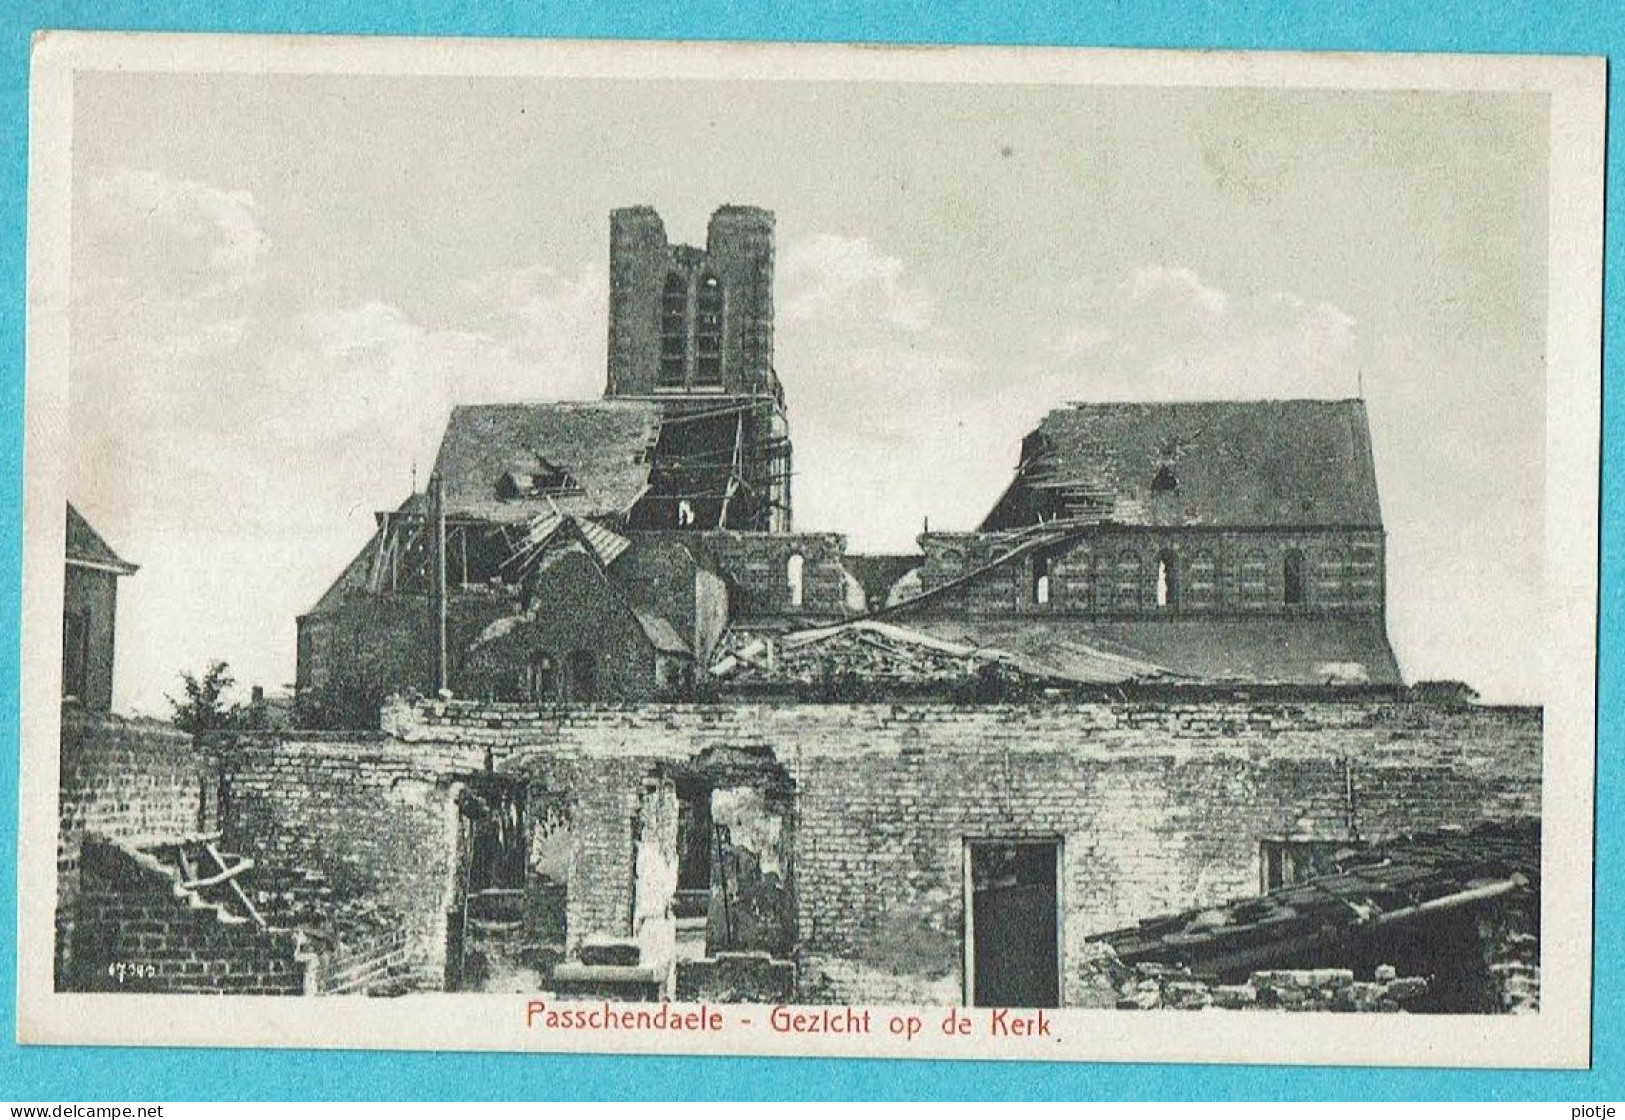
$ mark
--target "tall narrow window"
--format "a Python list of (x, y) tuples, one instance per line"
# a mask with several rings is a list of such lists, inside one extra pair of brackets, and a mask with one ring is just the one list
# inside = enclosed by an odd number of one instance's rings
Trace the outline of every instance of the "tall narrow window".
[(557, 699), (558, 685), (553, 658), (545, 652), (535, 652), (531, 658), (529, 668), (529, 699), (537, 703), (550, 703)]
[(661, 308), (661, 352), (658, 383), (662, 386), (681, 386), (685, 379), (685, 362), (687, 346), (687, 284), (683, 276), (675, 272), (668, 275), (663, 292)]
[(801, 609), (804, 605), (804, 558), (799, 554), (792, 554), (789, 558), (786, 565), (786, 573), (789, 596), (789, 606), (794, 609)]
[(724, 301), (721, 282), (714, 276), (705, 275), (700, 280), (696, 298), (696, 365), (695, 380), (697, 384), (710, 386), (722, 384), (722, 348)]
[(1048, 605), (1051, 597), (1050, 569), (1049, 558), (1043, 555), (1034, 555), (1032, 562), (1032, 575), (1031, 600), (1034, 605)]
[(83, 701), (88, 690), (89, 664), (89, 613), (82, 610), (69, 610), (64, 612), (62, 692), (65, 697), (71, 697)]
[(1296, 549), (1289, 549), (1285, 554), (1283, 562), (1283, 600), (1286, 606), (1294, 606), (1303, 605), (1306, 600), (1304, 553)]
[(1156, 592), (1156, 602), (1159, 609), (1176, 609), (1179, 604), (1179, 592), (1177, 564), (1175, 555), (1170, 551), (1163, 551), (1158, 558)]

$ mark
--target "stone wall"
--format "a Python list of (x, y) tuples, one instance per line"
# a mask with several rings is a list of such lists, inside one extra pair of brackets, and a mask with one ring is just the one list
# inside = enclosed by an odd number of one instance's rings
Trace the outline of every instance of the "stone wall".
[(459, 775), (491, 768), (545, 792), (569, 834), (565, 907), (568, 939), (632, 936), (639, 810), (648, 782), (704, 772), (717, 790), (785, 787), (790, 815), (772, 831), (783, 851), (750, 853), (758, 866), (779, 863), (775, 888), (789, 891), (801, 999), (949, 1004), (962, 1000), (966, 841), (1028, 838), (1059, 842), (1065, 1004), (1096, 1000), (1084, 938), (1154, 915), (1257, 892), (1261, 840), (1382, 840), (1405, 832), (1540, 813), (1540, 711), (1344, 701), (1213, 700), (1200, 702), (1061, 703), (973, 708), (943, 704), (694, 706), (655, 705), (538, 711), (440, 700), (388, 710), (388, 737), (359, 741), (258, 738), (235, 754), (228, 828), (239, 850), (299, 851), (350, 867), (353, 882), (418, 915), (410, 926), (428, 964), (452, 873), (453, 815), (447, 793)]

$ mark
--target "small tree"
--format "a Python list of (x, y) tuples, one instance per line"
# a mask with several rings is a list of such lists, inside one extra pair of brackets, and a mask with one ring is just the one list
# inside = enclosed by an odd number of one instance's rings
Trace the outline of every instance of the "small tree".
[(184, 690), (184, 699), (165, 695), (172, 709), (172, 722), (179, 728), (190, 733), (233, 728), (243, 725), (246, 713), (242, 705), (227, 705), (223, 695), (237, 683), (226, 662), (218, 660), (209, 664), (201, 676), (186, 672), (180, 674)]

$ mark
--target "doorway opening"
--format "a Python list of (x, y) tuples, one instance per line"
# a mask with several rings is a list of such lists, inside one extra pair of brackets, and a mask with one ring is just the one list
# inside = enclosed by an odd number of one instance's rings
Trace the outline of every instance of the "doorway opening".
[(467, 777), (456, 802), (459, 822), (457, 904), (448, 921), (448, 989), (479, 989), (491, 980), (493, 963), (505, 956), (507, 943), (521, 936), (528, 856), (525, 823), (526, 785), (521, 781), (486, 774)]
[(1059, 840), (968, 840), (966, 844), (966, 999), (970, 1006), (1045, 1008), (1059, 1007), (1061, 949), (1059, 911), (1060, 844)]

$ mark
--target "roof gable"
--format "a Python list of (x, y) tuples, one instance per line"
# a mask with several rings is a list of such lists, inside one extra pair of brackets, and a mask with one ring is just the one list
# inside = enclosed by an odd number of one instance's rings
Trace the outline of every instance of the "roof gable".
[(122, 559), (114, 552), (105, 540), (69, 502), (66, 507), (66, 558), (69, 563), (107, 570), (123, 575), (133, 574), (139, 567)]
[[(522, 522), (550, 509), (585, 516), (623, 515), (648, 486), (650, 462), (660, 427), (659, 405), (650, 401), (608, 400), (603, 401), (459, 406), (453, 410), (434, 467), (443, 482), (447, 515)], [(568, 481), (551, 492), (547, 482), (552, 477)]]
[(1222, 402), (1077, 404), (1052, 411), (1026, 439), (1017, 478), (981, 526), (986, 530), (1004, 529), (1056, 518), (1138, 525), (1256, 527), (1381, 527), (1381, 518), (1366, 412), (1362, 401), (1270, 400)]

